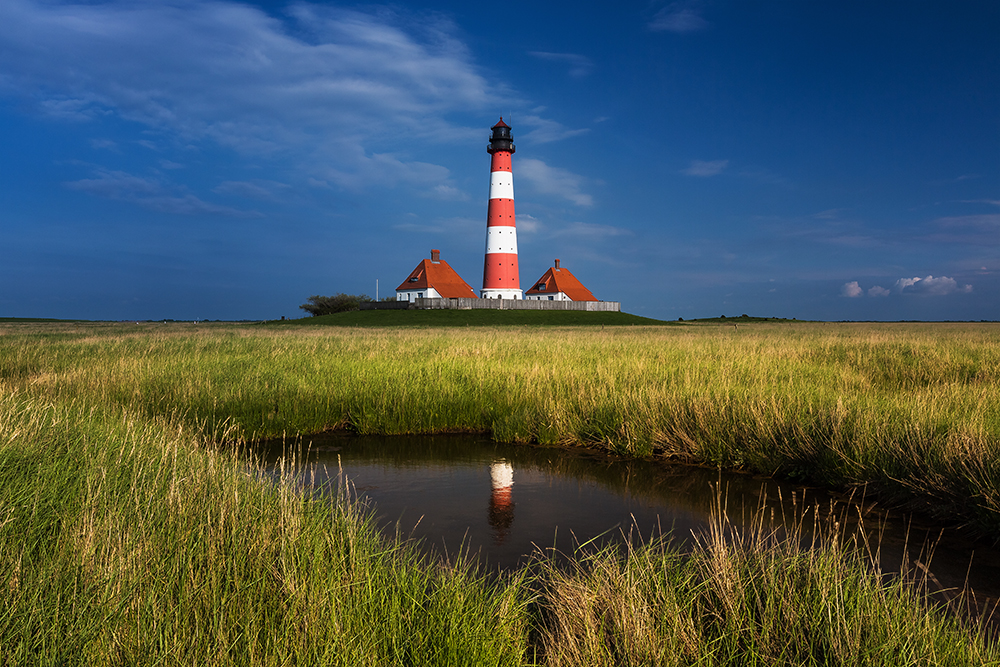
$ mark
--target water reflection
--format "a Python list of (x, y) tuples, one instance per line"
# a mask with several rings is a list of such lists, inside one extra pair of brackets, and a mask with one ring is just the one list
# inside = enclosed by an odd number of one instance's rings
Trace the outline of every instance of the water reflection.
[[(629, 533), (644, 537), (669, 532), (679, 543), (706, 527), (721, 487), (727, 499), (727, 514), (736, 527), (742, 525), (761, 507), (768, 508), (768, 527), (778, 530), (792, 516), (807, 511), (807, 540), (814, 516), (819, 523), (833, 517), (850, 531), (858, 530), (878, 548), (881, 570), (889, 572), (928, 564), (919, 554), (925, 542), (938, 540), (929, 569), (935, 587), (961, 589), (966, 582), (979, 593), (981, 605), (1000, 595), (1000, 551), (968, 541), (953, 531), (924, 530), (865, 501), (860, 502), (755, 477), (648, 461), (620, 459), (590, 450), (515, 446), (475, 436), (354, 437), (341, 434), (325, 434), (304, 440), (316, 485), (337, 484), (338, 471), (353, 484), (358, 494), (374, 502), (378, 523), (388, 532), (400, 531), (421, 540), (425, 547), (452, 554), (459, 548), (481, 556), (489, 565), (510, 568), (523, 564), (537, 548), (571, 552), (577, 544), (615, 540)], [(271, 443), (268, 458), (275, 465), (288, 445)]]
[(503, 544), (509, 533), (514, 520), (514, 503), (512, 499), (513, 473), (513, 466), (503, 458), (490, 464), (491, 494), (488, 515), (488, 521), (494, 532), (493, 540), (495, 545), (499, 546)]

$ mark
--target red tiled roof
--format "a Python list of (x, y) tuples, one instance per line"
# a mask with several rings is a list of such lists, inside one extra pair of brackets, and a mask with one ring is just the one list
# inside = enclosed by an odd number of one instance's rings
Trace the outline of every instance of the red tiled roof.
[[(547, 295), (562, 292), (574, 301), (599, 301), (567, 268), (562, 267), (558, 268), (551, 267), (524, 295)], [(544, 284), (544, 290), (538, 288)]]
[(424, 259), (396, 289), (396, 291), (433, 288), (444, 298), (476, 298), (476, 294), (470, 286), (452, 269), (448, 263), (442, 260), (435, 262), (429, 259)]

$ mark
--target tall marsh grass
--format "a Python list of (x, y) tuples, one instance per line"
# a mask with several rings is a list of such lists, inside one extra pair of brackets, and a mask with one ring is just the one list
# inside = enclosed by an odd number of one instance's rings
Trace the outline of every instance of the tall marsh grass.
[(833, 487), (867, 486), (881, 497), (970, 525), (991, 539), (1000, 539), (1000, 326), (989, 324), (759, 324), (740, 327), (537, 328), (405, 330), (315, 328), (157, 327), (151, 331), (82, 330), (77, 334), (5, 336), (0, 341), (0, 378), (53, 400), (76, 400), (184, 423), (215, 440), (230, 432), (244, 439), (348, 427), (362, 433), (490, 432), (496, 440), (590, 445), (639, 456), (657, 455), (789, 477)]
[[(829, 327), (663, 330), (447, 331), (270, 330), (234, 328), (85, 327), (73, 330), (3, 328), (0, 353), (0, 664), (371, 664), (723, 664), (1000, 665), (997, 644), (932, 604), (917, 588), (883, 578), (835, 532), (816, 548), (735, 533), (722, 523), (688, 554), (662, 544), (579, 556), (569, 564), (543, 559), (529, 570), (489, 575), (464, 562), (444, 563), (422, 556), (403, 539), (381, 537), (356, 503), (306, 494), (288, 472), (282, 484), (263, 477), (239, 444), (255, 437), (347, 426), (363, 432), (489, 431), (501, 439), (572, 442), (804, 475), (844, 484), (868, 481), (913, 499), (929, 493), (951, 513), (989, 530), (996, 494), (997, 331), (988, 327)], [(959, 503), (962, 488), (979, 494)]]
[(139, 664), (522, 665), (527, 616), (516, 578), (492, 582), (468, 568), (444, 568), (401, 542), (384, 541), (358, 506), (344, 500), (332, 503), (303, 494), (293, 478), (272, 484), (236, 455), (208, 450), (184, 427), (62, 405), (45, 404), (11, 392), (0, 403), (0, 665), (61, 664), (102, 665)]
[(996, 645), (976, 631), (968, 643), (955, 639), (966, 631), (958, 621), (932, 615), (919, 600), (928, 593), (924, 582), (879, 577), (876, 556), (862, 538), (844, 532), (833, 516), (813, 523), (812, 544), (804, 544), (803, 523), (816, 517), (817, 506), (794, 518), (788, 533), (766, 530), (763, 511), (744, 530), (729, 524), (719, 496), (710, 527), (696, 538), (696, 547), (684, 554), (662, 540), (643, 545), (578, 554), (567, 567), (546, 560), (541, 571), (542, 642), (549, 665), (637, 666), (642, 665), (864, 665), (997, 664)]

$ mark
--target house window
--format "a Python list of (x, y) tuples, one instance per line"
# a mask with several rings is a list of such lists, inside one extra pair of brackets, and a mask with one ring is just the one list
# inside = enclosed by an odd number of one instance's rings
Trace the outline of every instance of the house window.
[(550, 295), (549, 297), (548, 295), (548, 300), (554, 300), (554, 296)]
[(422, 298), (424, 297), (424, 293), (418, 293), (417, 296), (417, 298)]

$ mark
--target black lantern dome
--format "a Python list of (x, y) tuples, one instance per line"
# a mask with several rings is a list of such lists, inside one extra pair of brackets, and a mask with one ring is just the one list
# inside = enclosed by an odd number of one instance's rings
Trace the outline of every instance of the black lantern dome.
[(501, 117), (499, 122), (491, 128), (492, 132), (490, 143), (487, 148), (487, 152), (491, 154), (500, 151), (505, 151), (513, 154), (515, 150), (511, 133), (511, 128), (505, 123)]

